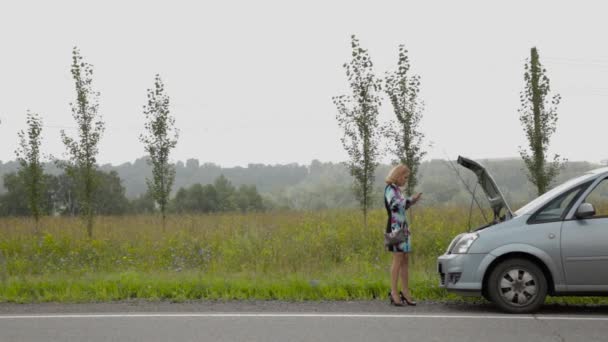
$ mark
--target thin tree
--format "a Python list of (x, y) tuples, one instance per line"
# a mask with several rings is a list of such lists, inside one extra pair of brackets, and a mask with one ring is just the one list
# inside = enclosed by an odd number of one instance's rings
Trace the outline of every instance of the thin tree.
[(92, 84), (93, 66), (84, 61), (78, 48), (73, 48), (71, 72), (74, 79), (77, 97), (75, 103), (71, 103), (72, 115), (77, 125), (77, 138), (70, 138), (62, 129), (61, 134), (63, 142), (67, 149), (68, 161), (57, 162), (74, 181), (79, 191), (76, 195), (80, 208), (81, 216), (85, 219), (87, 232), (89, 238), (93, 237), (94, 210), (94, 197), (98, 184), (96, 168), (96, 157), (98, 153), (98, 145), (105, 128), (104, 123), (98, 111), (98, 99), (100, 94), (93, 89)]
[(41, 142), (41, 136), (43, 123), (39, 115), (28, 111), (26, 120), (27, 124), (27, 132), (22, 130), (18, 132), (19, 142), (18, 148), (15, 152), (20, 166), (19, 172), (24, 180), (28, 205), (35, 222), (34, 230), (37, 236), (39, 233), (39, 221), (43, 211), (43, 203), (45, 192), (45, 184), (40, 150)]
[(150, 158), (148, 162), (152, 165), (152, 179), (146, 179), (147, 184), (149, 191), (154, 198), (160, 209), (162, 218), (162, 226), (164, 232), (166, 225), (166, 212), (170, 194), (175, 175), (175, 170), (173, 165), (169, 163), (169, 155), (171, 150), (176, 146), (179, 133), (175, 126), (175, 119), (170, 115), (169, 104), (169, 97), (165, 92), (164, 85), (158, 73), (155, 77), (155, 82), (154, 89), (148, 89), (148, 102), (144, 107), (143, 111), (146, 119), (145, 128), (145, 133), (140, 135), (140, 140), (144, 145), (144, 147)]
[(527, 177), (537, 188), (538, 195), (545, 193), (554, 179), (565, 165), (565, 159), (561, 159), (559, 155), (555, 154), (552, 161), (547, 161), (546, 157), (551, 136), (555, 132), (558, 118), (557, 107), (561, 99), (559, 94), (554, 95), (549, 101), (550, 83), (545, 69), (540, 62), (538, 51), (533, 46), (530, 58), (525, 65), (525, 88), (520, 95), (521, 106), (519, 110), (520, 120), (527, 138), (531, 154), (520, 146), (519, 151), (527, 169)]
[(408, 196), (412, 195), (418, 182), (417, 174), (422, 159), (426, 153), (423, 149), (424, 134), (418, 129), (424, 108), (424, 104), (419, 97), (420, 87), (420, 75), (409, 75), (410, 66), (409, 59), (404, 45), (399, 45), (397, 69), (386, 73), (384, 90), (392, 105), (396, 120), (391, 120), (386, 127), (386, 132), (390, 142), (388, 149), (395, 158), (394, 162), (399, 162), (408, 166), (410, 170), (406, 192)]
[(365, 227), (367, 227), (367, 213), (372, 202), (374, 178), (374, 172), (377, 167), (381, 153), (379, 146), (380, 131), (378, 119), (380, 100), (377, 93), (381, 90), (381, 81), (373, 74), (373, 64), (367, 51), (361, 47), (357, 38), (353, 35), (351, 40), (352, 54), (352, 60), (344, 64), (351, 94), (337, 96), (332, 98), (338, 110), (337, 119), (340, 126), (344, 131), (341, 141), (349, 156), (349, 160), (345, 163), (354, 179), (354, 190), (363, 213)]

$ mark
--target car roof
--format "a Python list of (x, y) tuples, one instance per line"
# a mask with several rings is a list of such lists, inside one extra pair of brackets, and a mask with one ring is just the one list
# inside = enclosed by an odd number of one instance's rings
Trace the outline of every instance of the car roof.
[(608, 167), (601, 167), (603, 168), (599, 168), (588, 171), (587, 173), (592, 174), (598, 174), (608, 172)]
[(608, 172), (608, 167), (605, 167), (592, 170), (581, 174), (577, 177), (568, 180), (552, 189), (540, 196), (534, 199), (516, 211), (515, 214), (520, 215), (533, 212), (539, 208), (563, 193), (592, 179), (596, 179), (605, 172)]

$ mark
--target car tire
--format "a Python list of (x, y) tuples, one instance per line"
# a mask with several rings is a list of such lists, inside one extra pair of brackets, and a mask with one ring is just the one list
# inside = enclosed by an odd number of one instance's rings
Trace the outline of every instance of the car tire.
[(483, 291), (482, 292), (482, 296), (486, 301), (491, 302), (492, 302), (492, 300), (488, 294), (486, 290), (485, 290)]
[(502, 310), (509, 313), (530, 313), (538, 310), (543, 303), (548, 291), (547, 281), (542, 271), (539, 266), (527, 259), (514, 258), (505, 260), (496, 266), (492, 271), (489, 277), (487, 285), (487, 292), (492, 302)]

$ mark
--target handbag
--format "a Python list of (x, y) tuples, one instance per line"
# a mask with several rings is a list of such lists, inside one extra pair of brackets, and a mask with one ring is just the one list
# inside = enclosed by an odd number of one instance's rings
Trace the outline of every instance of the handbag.
[(386, 233), (384, 233), (384, 245), (388, 247), (389, 246), (397, 245), (407, 241), (407, 236), (404, 227), (400, 229)]

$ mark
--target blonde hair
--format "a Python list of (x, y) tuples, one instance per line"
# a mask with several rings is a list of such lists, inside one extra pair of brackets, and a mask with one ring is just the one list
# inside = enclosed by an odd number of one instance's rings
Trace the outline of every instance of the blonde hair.
[(404, 174), (408, 174), (409, 176), (410, 170), (406, 165), (402, 164), (398, 164), (391, 169), (385, 179), (386, 184), (396, 184), (397, 182), (398, 177), (399, 177)]

